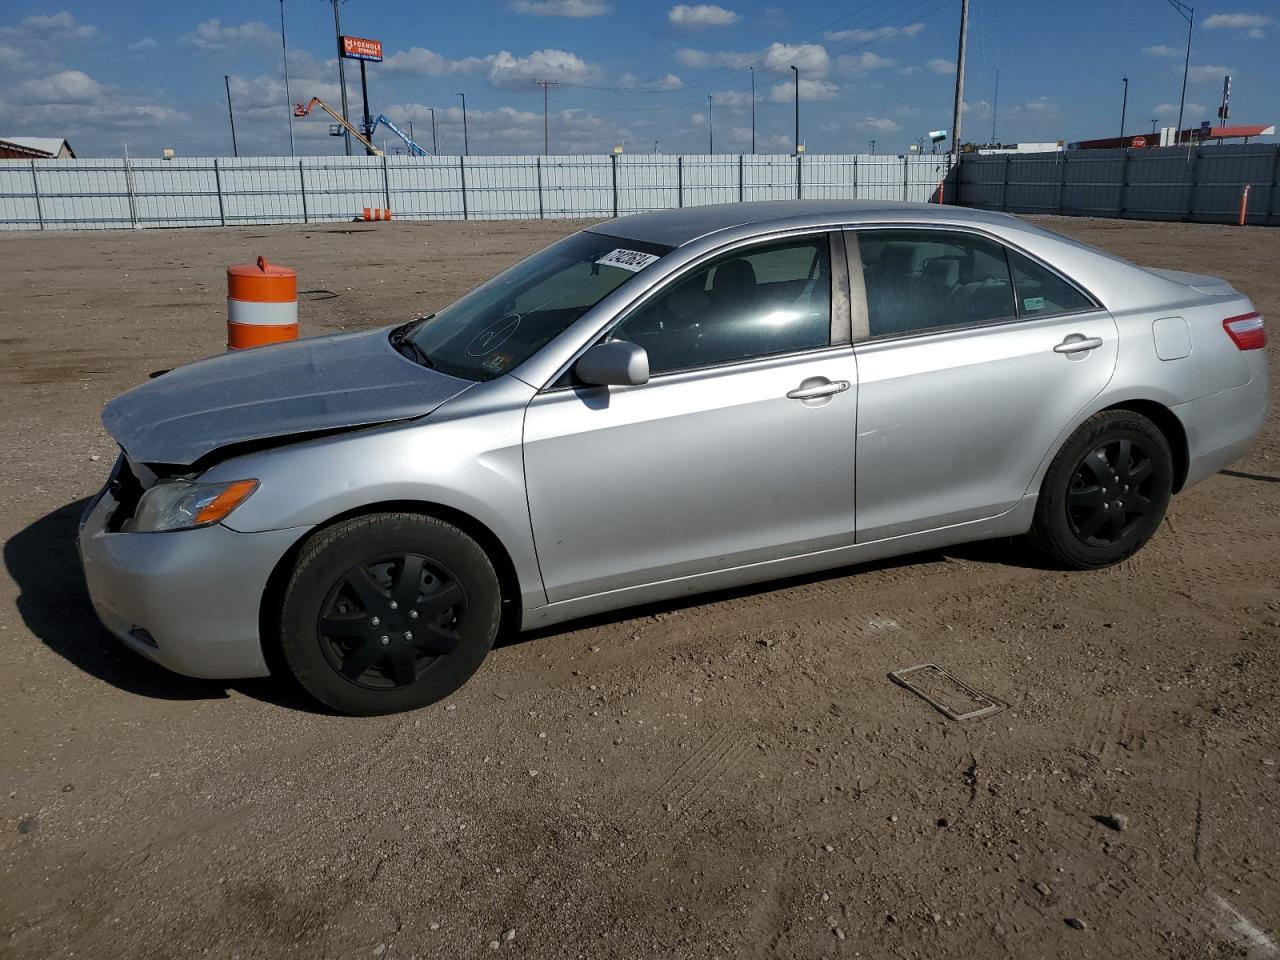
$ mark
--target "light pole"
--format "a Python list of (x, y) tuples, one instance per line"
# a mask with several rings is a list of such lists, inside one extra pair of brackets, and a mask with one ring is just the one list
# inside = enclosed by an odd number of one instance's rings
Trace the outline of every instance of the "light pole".
[(1152, 127), (1152, 134), (1155, 135), (1157, 128), (1157, 119), (1153, 118), (1151, 121)]
[(1184, 3), (1179, 0), (1169, 0), (1170, 5), (1188, 22), (1188, 29), (1186, 51), (1184, 61), (1184, 72), (1181, 90), (1177, 128), (1175, 142), (1180, 144), (1185, 102), (1185, 95), (1189, 66), (1189, 61), (1195, 8)]
[(877, 139), (870, 139), (870, 154), (875, 155), (876, 151)]
[(435, 112), (433, 107), (428, 107), (431, 117), (431, 123), (433, 138), (433, 154), (438, 155), (439, 151), (438, 146), (438, 137)]
[[(341, 96), (341, 109), (343, 120), (349, 123), (347, 91), (345, 80), (344, 54), (339, 12), (339, 0), (332, 0), (335, 25), (338, 67)], [(350, 133), (344, 126), (343, 130), (345, 154), (351, 156), (351, 146)]]
[(953, 162), (959, 162), (961, 139), (963, 95), (966, 53), (969, 0), (962, 0), (958, 45), (955, 93), (953, 112), (952, 141)]
[(234, 116), (230, 91), (229, 86), (229, 76), (224, 74), (224, 82), (226, 89), (226, 93), (230, 123), (230, 127), (233, 144), (233, 156), (238, 157), (238, 150), (234, 122)]
[(708, 95), (708, 113), (709, 135), (709, 154), (714, 154), (714, 128), (713, 105), (713, 95)]
[(756, 97), (755, 74), (755, 65), (750, 66), (751, 82), (751, 110), (752, 154), (756, 154)]
[(1126, 112), (1127, 108), (1127, 96), (1129, 81), (1127, 77), (1123, 79), (1123, 87), (1122, 110), (1120, 129), (1121, 146), (1124, 146), (1123, 142), (1124, 136)]
[(549, 108), (549, 87), (560, 82), (543, 79), (535, 79), (533, 82), (544, 90), (544, 155), (549, 155), (549, 128), (548, 124)]
[(799, 103), (800, 102), (799, 73), (798, 69), (795, 65), (791, 65), (790, 69), (794, 72), (795, 84), (795, 106), (794, 110), (795, 118), (795, 141), (794, 139), (795, 152), (798, 156), (800, 149)]
[(467, 125), (467, 118), (465, 92), (456, 94), (461, 98), (462, 106), (462, 114), (464, 137), (464, 155), (469, 155), (469, 143)]
[(290, 94), (289, 83), (285, 21), (284, 0), (280, 0), (281, 33), (282, 45), (283, 68), (290, 147), (291, 156), (295, 155), (293, 127), (293, 106)]

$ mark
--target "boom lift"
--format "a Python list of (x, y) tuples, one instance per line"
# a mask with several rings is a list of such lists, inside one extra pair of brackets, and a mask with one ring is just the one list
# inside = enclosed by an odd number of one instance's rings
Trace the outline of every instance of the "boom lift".
[(424, 157), (431, 155), (413, 140), (384, 114), (379, 114), (373, 121), (370, 128), (371, 137), (379, 125), (385, 126), (405, 143), (410, 153), (415, 156)]
[(313, 108), (318, 105), (330, 115), (338, 124), (349, 132), (365, 147), (369, 154), (379, 156), (383, 155), (383, 151), (374, 146), (361, 132), (327, 104), (320, 97), (314, 97), (305, 105), (300, 103), (295, 105), (294, 113), (295, 117), (307, 117)]

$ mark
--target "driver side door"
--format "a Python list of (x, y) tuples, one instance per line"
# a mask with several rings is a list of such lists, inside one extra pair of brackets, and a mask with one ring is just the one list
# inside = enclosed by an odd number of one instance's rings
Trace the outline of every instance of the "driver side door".
[(689, 267), (624, 316), (605, 337), (640, 343), (650, 356), (650, 381), (639, 386), (588, 386), (558, 381), (535, 397), (527, 409), (524, 436), (525, 470), (532, 527), (548, 601), (557, 602), (848, 545), (854, 538), (855, 359), (848, 338), (848, 300), (842, 237), (821, 232), (742, 246)]

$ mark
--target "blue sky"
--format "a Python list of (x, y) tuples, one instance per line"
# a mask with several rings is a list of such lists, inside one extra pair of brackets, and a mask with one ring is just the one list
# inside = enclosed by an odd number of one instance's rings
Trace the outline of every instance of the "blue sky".
[[(801, 68), (801, 135), (810, 153), (865, 152), (874, 138), (880, 152), (900, 152), (929, 130), (950, 127), (959, 0), (789, 0), (726, 0), (718, 5), (620, 0), (349, 0), (341, 5), (344, 32), (383, 40), (386, 62), (369, 66), (371, 111), (388, 113), (430, 148), (430, 106), (436, 110), (442, 154), (462, 151), (460, 92), (466, 92), (471, 153), (536, 153), (542, 149), (542, 94), (533, 79), (551, 79), (551, 152), (603, 153), (624, 142), (627, 152), (706, 152), (710, 94), (717, 152), (750, 151), (750, 66), (757, 67), (757, 150), (785, 153), (793, 136), (791, 64)], [(66, 136), (81, 156), (155, 155), (170, 146), (182, 157), (230, 153), (223, 75), (230, 75), (241, 154), (288, 155), (287, 111), (281, 72), (279, 0), (172, 3), (137, 0), (6, 0), (0, 11), (0, 135)], [(1000, 72), (996, 137), (1005, 141), (1077, 140), (1118, 134), (1122, 76), (1130, 78), (1129, 132), (1176, 121), (1186, 25), (1166, 0), (971, 1), (965, 140), (990, 138), (997, 68)], [(1198, 8), (1184, 126), (1215, 117), (1224, 72), (1233, 75), (1232, 121), (1270, 123), (1280, 119), (1280, 6), (1273, 0), (1232, 1)], [(285, 0), (292, 99), (319, 96), (338, 104), (332, 10), (327, 0)], [(293, 122), (298, 154), (342, 152), (323, 118)], [(358, 65), (347, 61), (352, 114), (359, 110)]]

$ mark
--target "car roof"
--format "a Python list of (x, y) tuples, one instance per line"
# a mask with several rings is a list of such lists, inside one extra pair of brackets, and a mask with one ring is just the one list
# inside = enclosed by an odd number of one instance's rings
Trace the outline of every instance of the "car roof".
[(885, 200), (787, 200), (744, 202), (675, 208), (618, 218), (593, 226), (593, 232), (675, 247), (714, 233), (749, 226), (759, 232), (811, 226), (884, 222), (967, 224), (1008, 228), (1021, 222), (1009, 215), (953, 206)]

